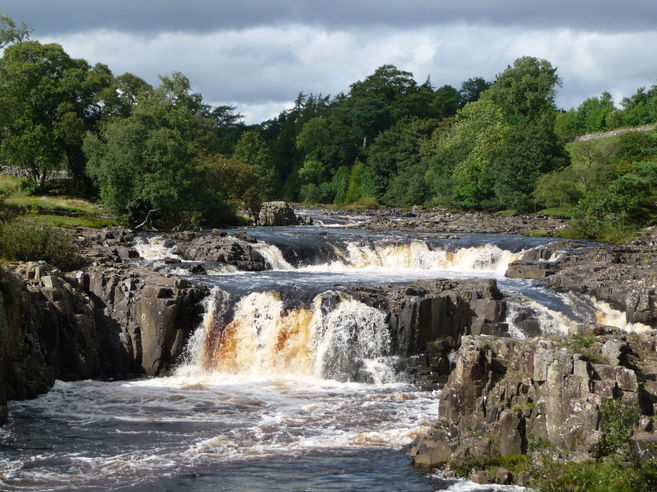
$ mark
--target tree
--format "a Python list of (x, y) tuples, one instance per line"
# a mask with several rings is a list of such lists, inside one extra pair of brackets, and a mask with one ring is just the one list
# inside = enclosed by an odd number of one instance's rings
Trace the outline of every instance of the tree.
[(528, 119), (542, 118), (545, 113), (555, 114), (554, 100), (556, 89), (561, 83), (556, 71), (548, 61), (530, 57), (523, 57), (515, 60), (513, 66), (508, 68), (500, 75), (489, 89), (483, 93), (482, 97), (491, 100), (501, 108), (510, 124), (521, 125)]
[(231, 212), (222, 202), (225, 194), (217, 168), (209, 165), (201, 157), (211, 137), (211, 121), (204, 116), (201, 97), (191, 92), (189, 80), (177, 72), (171, 77), (162, 77), (158, 88), (140, 95), (132, 113), (127, 117), (115, 117), (103, 125), (100, 135), (88, 134), (84, 143), (84, 151), (89, 160), (89, 172), (99, 187), (101, 198), (107, 207), (127, 224), (135, 224), (144, 220), (150, 211), (155, 211), (159, 223), (166, 227), (181, 224), (202, 225), (219, 224), (229, 219)]
[(608, 115), (615, 110), (615, 108), (611, 94), (605, 91), (600, 98), (594, 97), (586, 99), (578, 108), (575, 114), (575, 119), (574, 123), (578, 133), (594, 132), (605, 129)]
[(0, 112), (1, 152), (9, 164), (26, 169), (31, 177), (41, 187), (50, 172), (67, 167), (80, 182), (84, 180), (84, 160), (81, 149), (83, 134), (98, 120), (98, 93), (104, 89), (112, 76), (106, 66), (90, 67), (86, 61), (72, 58), (57, 44), (43, 44), (33, 41), (25, 41), (7, 48), (0, 63)]
[(259, 171), (255, 165), (251, 165), (235, 159), (228, 158), (220, 154), (216, 154), (206, 158), (206, 162), (219, 173), (229, 205), (234, 209), (245, 208), (251, 217), (257, 217), (264, 197), (263, 192), (263, 188)]
[(409, 118), (400, 121), (378, 136), (368, 151), (367, 162), (368, 171), (364, 186), (370, 195), (390, 205), (402, 204), (409, 205), (422, 203), (427, 197), (426, 188), (423, 179), (426, 169), (426, 162), (421, 158), (420, 151), (423, 142), (427, 140), (436, 126), (436, 120), (423, 120), (416, 118)]
[(236, 144), (233, 157), (237, 160), (253, 166), (258, 174), (263, 197), (269, 199), (274, 196), (277, 180), (276, 171), (274, 167), (269, 149), (260, 132), (254, 130), (243, 134)]
[(440, 119), (452, 116), (454, 116), (461, 105), (459, 92), (453, 87), (449, 85), (444, 85), (435, 91), (433, 102), (436, 117)]
[(0, 50), (1, 50), (11, 45), (19, 43), (29, 39), (30, 35), (33, 31), (33, 29), (24, 23), (17, 25), (9, 15), (0, 14)]
[(406, 116), (428, 116), (427, 109), (431, 104), (433, 93), (428, 83), (418, 86), (411, 72), (403, 71), (392, 65), (388, 64), (380, 67), (362, 81), (355, 82), (350, 87), (350, 98), (354, 101), (370, 98), (379, 102), (388, 107), (394, 121)]
[(463, 82), (459, 91), (460, 101), (460, 108), (471, 102), (476, 102), (480, 97), (481, 93), (488, 89), (492, 84), (481, 77), (474, 77)]
[(463, 158), (455, 164), (452, 177), (454, 202), (460, 206), (471, 208), (490, 207), (494, 202), (495, 175), (499, 172), (499, 155), (508, 139), (512, 129), (504, 120), (501, 110), (491, 101), (480, 100), (465, 106), (458, 114), (453, 128), (445, 142), (445, 147), (458, 149)]
[(498, 154), (499, 161), (495, 168), (495, 190), (498, 206), (519, 209), (529, 208), (531, 201), (530, 197), (536, 185), (536, 181), (541, 174), (561, 169), (567, 165), (567, 155), (562, 142), (555, 133), (555, 117), (556, 111), (554, 99), (560, 80), (555, 70), (549, 62), (531, 57), (524, 57), (518, 59), (499, 76), (490, 88), (481, 95), (481, 100), (490, 101), (500, 108), (511, 130), (503, 147)]

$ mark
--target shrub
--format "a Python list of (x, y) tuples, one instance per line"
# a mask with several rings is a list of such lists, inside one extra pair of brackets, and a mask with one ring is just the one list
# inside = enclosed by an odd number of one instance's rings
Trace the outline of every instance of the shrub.
[(82, 265), (82, 258), (78, 255), (76, 246), (71, 236), (64, 231), (46, 226), (19, 221), (12, 221), (0, 225), (0, 252), (4, 258), (11, 260), (30, 261), (43, 260), (65, 271), (72, 270)]
[(602, 452), (606, 455), (620, 454), (629, 455), (629, 439), (632, 434), (634, 425), (637, 423), (640, 412), (639, 407), (625, 404), (619, 399), (613, 399), (607, 401), (602, 410), (601, 427), (604, 433), (602, 448)]
[(565, 492), (569, 491), (586, 492), (604, 492), (615, 491), (619, 492), (632, 491), (649, 491), (656, 490), (657, 484), (657, 475), (655, 463), (647, 463), (637, 467), (630, 467), (624, 466), (614, 461), (602, 462), (589, 461), (579, 462), (572, 462), (564, 465), (548, 458), (544, 461), (542, 470), (535, 477), (531, 484), (535, 488), (544, 492)]

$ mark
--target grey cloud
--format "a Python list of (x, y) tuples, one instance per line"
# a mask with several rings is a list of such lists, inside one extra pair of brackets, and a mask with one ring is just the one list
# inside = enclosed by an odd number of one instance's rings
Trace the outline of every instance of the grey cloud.
[(204, 32), (267, 25), (288, 25), (294, 23), (325, 27), (329, 29), (351, 29), (370, 26), (405, 28), (438, 25), (461, 22), (500, 26), (520, 26), (538, 28), (567, 28), (602, 31), (630, 31), (653, 30), (657, 24), (657, 3), (653, 0), (602, 1), (598, 0), (554, 0), (547, 2), (520, 0), (320, 0), (187, 0), (3, 0), (0, 10), (18, 21), (24, 21), (36, 28), (39, 34), (46, 35), (93, 30), (102, 28), (137, 33), (147, 33), (169, 31)]
[(529, 30), (460, 25), (445, 26), (439, 30), (430, 28), (399, 30), (372, 29), (353, 32), (339, 32), (296, 25), (288, 27), (267, 27), (238, 31), (220, 31), (202, 34), (166, 33), (150, 36), (103, 31), (53, 36), (42, 40), (60, 42), (72, 56), (108, 64), (115, 73), (133, 72), (157, 84), (157, 75), (180, 71), (189, 77), (195, 89), (203, 94), (207, 101), (215, 103), (236, 103), (239, 109), (249, 115), (249, 123), (279, 111), (301, 91), (328, 94), (348, 90), (349, 84), (366, 76), (386, 62), (414, 73), (419, 83), (429, 76), (436, 87), (448, 83), (458, 87), (463, 80), (477, 75), (492, 79), (517, 57), (528, 55), (547, 59), (556, 66), (565, 84), (558, 97), (558, 104), (563, 107), (577, 106), (583, 99), (608, 90), (618, 96), (627, 96), (639, 86), (653, 84), (656, 80), (657, 52), (636, 50), (636, 46), (654, 46), (657, 42), (657, 33), (598, 34), (565, 30)]

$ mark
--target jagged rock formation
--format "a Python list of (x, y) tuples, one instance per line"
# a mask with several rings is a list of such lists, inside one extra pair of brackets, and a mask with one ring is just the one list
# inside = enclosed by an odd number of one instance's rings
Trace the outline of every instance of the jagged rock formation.
[[(492, 457), (536, 452), (535, 442), (549, 443), (550, 449), (562, 457), (578, 460), (600, 457), (605, 436), (601, 425), (602, 411), (607, 401), (618, 398), (624, 406), (635, 406), (643, 416), (639, 419), (632, 438), (643, 459), (655, 456), (656, 450), (642, 444), (654, 442), (656, 437), (653, 417), (657, 409), (657, 355), (655, 351), (656, 334), (628, 337), (612, 332), (581, 345), (562, 339), (535, 339), (526, 341), (482, 336), (468, 336), (463, 338), (447, 383), (440, 396), (440, 416), (432, 431), (415, 445), (412, 452), (417, 466), (442, 466), (465, 457)], [(492, 482), (493, 476), (473, 477)], [(522, 483), (526, 477), (513, 477)]]
[(657, 259), (656, 240), (651, 232), (645, 236), (631, 243), (620, 245), (591, 245), (586, 243), (570, 241), (557, 242), (528, 251), (520, 260), (511, 264), (506, 274), (511, 277), (534, 278), (547, 278), (549, 286), (558, 291), (585, 294), (610, 304), (613, 308), (626, 313), (628, 323), (642, 323), (657, 328)]

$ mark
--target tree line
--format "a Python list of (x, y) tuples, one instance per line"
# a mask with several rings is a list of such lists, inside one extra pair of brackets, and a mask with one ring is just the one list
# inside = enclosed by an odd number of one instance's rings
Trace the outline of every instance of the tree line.
[[(644, 196), (653, 194), (650, 167), (656, 153), (647, 140), (637, 145), (644, 149), (629, 160), (610, 148), (605, 156), (589, 156), (589, 168), (581, 164), (583, 149), (567, 152), (567, 138), (583, 133), (657, 121), (657, 86), (639, 90), (616, 108), (608, 92), (566, 112), (555, 106), (556, 89), (562, 84), (554, 67), (548, 61), (530, 57), (519, 58), (491, 81), (474, 76), (457, 87), (416, 82), (413, 74), (386, 64), (336, 96), (300, 93), (291, 109), (257, 125), (246, 125), (234, 106), (209, 106), (191, 87), (190, 81), (179, 72), (162, 78), (155, 88), (134, 74), (113, 75), (107, 66), (71, 58), (60, 45), (30, 41), (30, 28), (0, 17), (0, 48), (5, 48), (0, 64), (0, 157), (5, 163), (26, 169), (41, 188), (50, 172), (67, 168), (78, 193), (97, 197), (126, 224), (135, 224), (151, 213), (168, 226), (179, 224), (207, 225), (234, 221), (237, 208), (255, 213), (263, 200), (275, 198), (313, 203), (403, 206), (421, 205), (467, 209), (524, 211), (556, 206), (576, 208), (581, 217), (619, 206), (594, 197), (609, 189), (628, 194), (644, 186)], [(643, 200), (632, 214), (633, 222), (650, 216), (654, 203)], [(582, 235), (598, 235), (582, 225)], [(602, 168), (602, 179), (592, 176)]]

